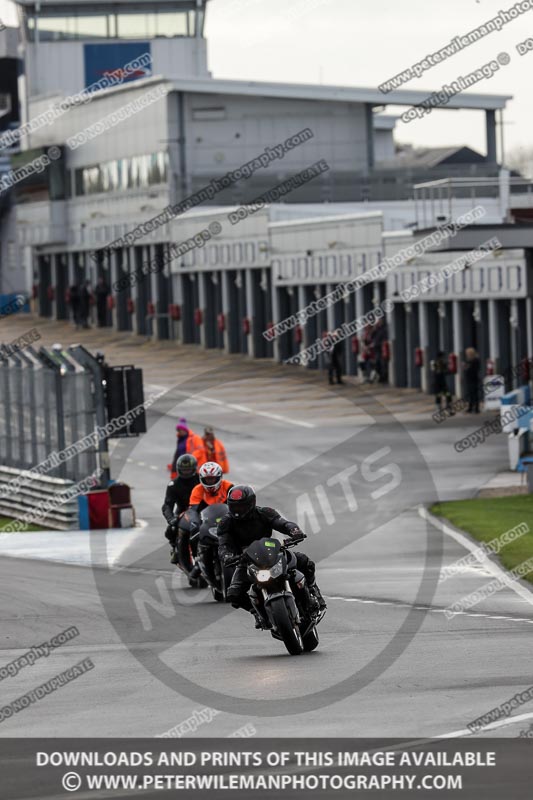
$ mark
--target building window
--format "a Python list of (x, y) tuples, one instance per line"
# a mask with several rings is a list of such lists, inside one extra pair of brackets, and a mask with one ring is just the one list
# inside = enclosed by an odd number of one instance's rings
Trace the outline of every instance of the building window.
[(186, 12), (174, 11), (170, 12), (156, 11), (141, 13), (135, 12), (117, 14), (117, 38), (135, 39), (152, 38), (158, 36), (174, 37), (179, 36), (188, 36), (188, 16)]
[(165, 151), (154, 154), (143, 155), (106, 162), (96, 166), (86, 167), (75, 170), (75, 192), (76, 196), (106, 192), (122, 191), (135, 188), (146, 188), (150, 186), (166, 183), (168, 179), (168, 155)]
[(196, 12), (192, 10), (169, 10), (168, 4), (157, 8), (152, 5), (138, 4), (134, 11), (110, 11), (97, 4), (94, 13), (74, 13), (64, 17), (64, 11), (42, 5), (39, 13), (28, 12), (26, 26), (28, 41), (35, 41), (37, 27), (40, 41), (80, 40), (91, 41), (119, 38), (124, 39), (142, 39), (160, 37), (181, 37), (194, 36)]

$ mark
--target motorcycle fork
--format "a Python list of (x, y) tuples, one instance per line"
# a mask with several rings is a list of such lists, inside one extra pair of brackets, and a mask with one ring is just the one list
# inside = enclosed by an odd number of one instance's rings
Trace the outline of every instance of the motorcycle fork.
[(290, 577), (290, 581), (293, 586), (293, 592), (298, 606), (306, 615), (310, 615), (312, 611), (312, 604), (310, 591), (304, 574), (298, 570), (294, 570), (293, 574)]

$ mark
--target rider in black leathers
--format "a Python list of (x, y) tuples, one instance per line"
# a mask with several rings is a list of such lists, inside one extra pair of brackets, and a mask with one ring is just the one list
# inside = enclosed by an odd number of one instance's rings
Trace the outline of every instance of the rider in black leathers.
[(168, 524), (165, 535), (172, 547), (171, 556), (171, 563), (178, 564), (176, 541), (179, 515), (186, 511), (189, 506), (189, 500), (192, 490), (199, 482), (199, 477), (197, 473), (197, 462), (193, 455), (183, 454), (176, 462), (178, 477), (167, 485), (165, 499), (162, 508), (162, 512)]
[[(239, 554), (253, 542), (264, 537), (271, 537), (273, 529), (289, 537), (293, 537), (302, 533), (297, 524), (283, 518), (276, 509), (265, 507), (257, 507), (255, 493), (251, 486), (233, 486), (228, 495), (227, 502), (229, 513), (218, 523), (219, 555), (224, 563)], [(227, 600), (236, 608), (241, 608), (255, 613), (247, 592), (251, 584), (247, 574), (246, 564), (238, 564), (227, 592)], [(297, 567), (305, 576), (311, 596), (315, 598), (321, 611), (327, 607), (315, 580), (315, 564), (303, 553), (295, 552)]]

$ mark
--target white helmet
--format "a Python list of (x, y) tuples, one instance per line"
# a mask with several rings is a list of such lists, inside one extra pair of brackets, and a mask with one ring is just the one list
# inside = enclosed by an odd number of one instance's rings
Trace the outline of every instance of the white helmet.
[(199, 477), (201, 483), (208, 493), (212, 494), (216, 494), (217, 491), (221, 484), (223, 474), (221, 466), (215, 462), (207, 462), (202, 465), (199, 471)]

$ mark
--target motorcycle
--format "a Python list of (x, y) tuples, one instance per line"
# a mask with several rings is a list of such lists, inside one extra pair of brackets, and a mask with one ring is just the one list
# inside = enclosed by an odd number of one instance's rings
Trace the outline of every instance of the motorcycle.
[(197, 562), (201, 570), (202, 576), (211, 589), (214, 599), (218, 602), (225, 602), (226, 589), (231, 581), (233, 570), (223, 566), (218, 555), (218, 538), (217, 529), (218, 523), (228, 511), (227, 504), (217, 503), (208, 506), (200, 512), (201, 524), (200, 531), (191, 537), (191, 541), (198, 539), (197, 552)]
[(255, 609), (263, 623), (264, 629), (270, 630), (273, 638), (283, 641), (288, 652), (293, 655), (314, 651), (320, 642), (316, 627), (325, 614), (325, 609), (321, 611), (310, 594), (305, 577), (297, 568), (297, 559), (289, 550), (304, 540), (307, 536), (301, 535), (282, 543), (276, 539), (263, 538), (254, 542), (239, 556), (226, 562), (226, 567), (242, 563), (246, 564), (248, 577), (252, 583), (248, 594)]
[(205, 588), (207, 585), (203, 577), (191, 577), (191, 573), (195, 565), (197, 552), (197, 534), (192, 536), (190, 530), (190, 521), (189, 512), (185, 511), (180, 516), (178, 522), (178, 529), (176, 547), (179, 567), (185, 574), (188, 578), (190, 586), (194, 588)]

